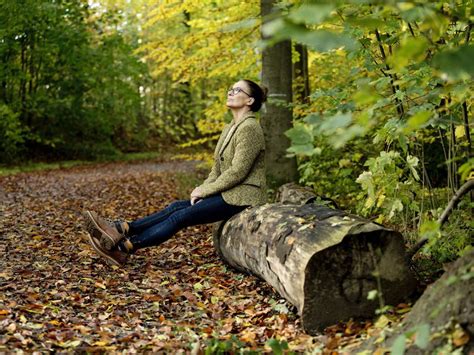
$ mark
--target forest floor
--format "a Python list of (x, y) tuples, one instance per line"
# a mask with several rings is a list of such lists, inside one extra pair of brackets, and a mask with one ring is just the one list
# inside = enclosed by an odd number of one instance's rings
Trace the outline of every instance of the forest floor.
[(402, 304), (392, 316), (384, 316), (374, 323), (350, 321), (332, 326), (317, 336), (305, 335), (294, 309), (276, 294), (270, 286), (255, 277), (232, 270), (219, 259), (212, 246), (212, 226), (192, 227), (182, 231), (161, 246), (141, 250), (122, 268), (111, 266), (95, 254), (85, 240), (83, 211), (87, 209), (97, 211), (104, 216), (129, 220), (152, 213), (180, 197), (177, 173), (193, 175), (195, 163), (182, 161), (166, 162), (137, 162), (90, 165), (57, 170), (24, 173), (0, 177), (0, 352), (21, 351), (99, 352), (120, 351), (146, 351), (212, 353), (222, 350), (267, 352), (288, 346), (290, 351), (329, 354), (341, 352), (348, 353), (365, 338), (378, 336), (389, 323), (396, 322), (410, 308)]

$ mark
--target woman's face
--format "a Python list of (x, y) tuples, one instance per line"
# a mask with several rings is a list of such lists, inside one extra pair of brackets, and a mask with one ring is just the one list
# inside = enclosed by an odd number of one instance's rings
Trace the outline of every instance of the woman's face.
[(250, 95), (250, 89), (245, 81), (238, 81), (228, 90), (226, 106), (229, 108), (234, 108), (236, 109), (251, 105), (254, 99)]

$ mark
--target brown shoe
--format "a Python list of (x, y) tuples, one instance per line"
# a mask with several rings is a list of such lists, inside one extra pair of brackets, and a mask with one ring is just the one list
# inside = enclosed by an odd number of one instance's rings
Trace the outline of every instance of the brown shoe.
[(88, 224), (86, 227), (88, 231), (93, 237), (97, 239), (100, 244), (102, 248), (109, 251), (113, 249), (124, 236), (119, 230), (116, 223), (112, 223), (98, 216), (97, 213), (90, 211), (86, 211), (86, 215), (88, 218)]
[(127, 262), (129, 254), (121, 251), (116, 248), (112, 250), (105, 250), (101, 245), (99, 241), (96, 237), (89, 233), (89, 241), (94, 250), (101, 256), (105, 258), (112, 263), (117, 266), (121, 266)]

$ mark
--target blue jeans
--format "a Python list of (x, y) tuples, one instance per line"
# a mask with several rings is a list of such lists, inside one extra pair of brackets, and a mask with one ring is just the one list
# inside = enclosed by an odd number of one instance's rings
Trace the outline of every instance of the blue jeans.
[(227, 204), (219, 193), (203, 199), (193, 205), (187, 200), (181, 200), (173, 202), (164, 209), (160, 211), (148, 216), (129, 223), (129, 230), (130, 240), (134, 246), (134, 250), (146, 247), (159, 245), (169, 239), (178, 231), (186, 227), (202, 224), (211, 223), (227, 219), (243, 210), (249, 206), (238, 206)]

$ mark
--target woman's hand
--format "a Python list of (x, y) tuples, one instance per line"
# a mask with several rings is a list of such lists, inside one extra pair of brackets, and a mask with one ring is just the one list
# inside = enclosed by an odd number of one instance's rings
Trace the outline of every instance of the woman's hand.
[(193, 205), (198, 202), (202, 199), (202, 195), (201, 191), (199, 187), (196, 187), (191, 193), (191, 205)]

